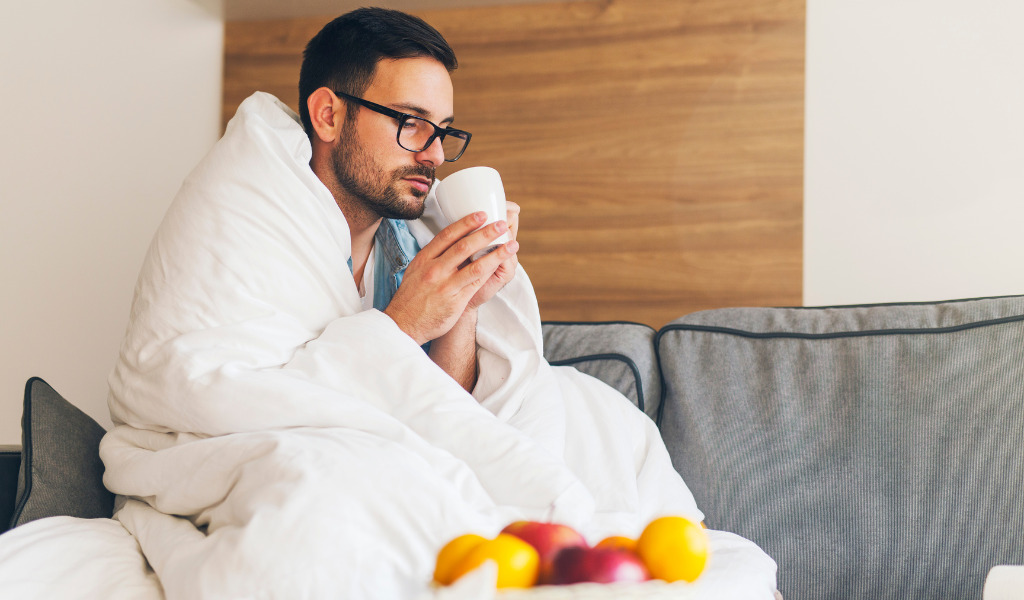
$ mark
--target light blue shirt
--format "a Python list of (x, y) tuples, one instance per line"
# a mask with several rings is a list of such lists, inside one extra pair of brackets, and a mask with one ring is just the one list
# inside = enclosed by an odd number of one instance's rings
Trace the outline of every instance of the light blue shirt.
[[(383, 311), (387, 307), (401, 283), (408, 264), (421, 249), (404, 220), (392, 219), (383, 219), (375, 234), (375, 257), (373, 271), (373, 308)], [(351, 256), (347, 262), (351, 273), (353, 267)]]

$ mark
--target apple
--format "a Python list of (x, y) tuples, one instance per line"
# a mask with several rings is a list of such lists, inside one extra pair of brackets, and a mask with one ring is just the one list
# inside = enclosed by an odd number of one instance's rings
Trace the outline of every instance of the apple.
[(554, 561), (550, 583), (560, 585), (588, 582), (603, 583), (612, 583), (619, 582), (636, 583), (650, 580), (650, 575), (645, 565), (635, 553), (617, 548), (596, 548), (570, 547), (559, 552)]
[(570, 526), (556, 523), (532, 521), (516, 521), (505, 527), (501, 532), (513, 535), (528, 543), (537, 550), (539, 557), (539, 565), (538, 584), (546, 584), (551, 574), (552, 564), (557, 554), (564, 549), (578, 547), (588, 548), (588, 544), (583, 536)]

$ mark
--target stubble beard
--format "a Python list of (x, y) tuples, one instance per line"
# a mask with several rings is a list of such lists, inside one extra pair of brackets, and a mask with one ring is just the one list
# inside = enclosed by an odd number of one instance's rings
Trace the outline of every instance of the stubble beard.
[[(436, 169), (422, 165), (402, 167), (388, 173), (374, 162), (372, 158), (353, 137), (348, 137), (349, 143), (338, 143), (332, 151), (332, 160), (335, 177), (342, 190), (357, 200), (367, 209), (383, 218), (408, 220), (419, 219), (423, 214), (425, 206), (423, 200), (428, 194), (402, 181), (406, 177), (415, 176), (427, 178), (433, 185)], [(411, 194), (414, 201), (403, 199), (403, 194)]]

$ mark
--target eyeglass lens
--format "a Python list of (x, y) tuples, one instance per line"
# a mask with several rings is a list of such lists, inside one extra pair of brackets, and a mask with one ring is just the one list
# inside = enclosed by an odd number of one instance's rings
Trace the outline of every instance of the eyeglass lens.
[[(410, 116), (400, 125), (399, 140), (400, 145), (407, 150), (417, 152), (424, 150), (429, 144), (433, 142), (432, 137), (435, 133), (435, 126), (428, 121), (416, 117)], [(445, 159), (450, 160), (460, 156), (467, 143), (467, 139), (462, 134), (454, 132), (443, 137), (442, 144)]]

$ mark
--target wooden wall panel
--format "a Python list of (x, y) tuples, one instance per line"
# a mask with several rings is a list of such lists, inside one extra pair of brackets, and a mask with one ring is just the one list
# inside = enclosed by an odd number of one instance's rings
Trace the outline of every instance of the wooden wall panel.
[[(726, 306), (800, 305), (802, 293), (802, 192), (804, 44), (804, 0), (609, 0), (605, 1), (488, 7), (417, 13), (443, 32), (456, 51), (461, 65), (454, 75), (458, 124), (474, 133), (473, 145), (454, 168), (488, 164), (501, 172), (508, 198), (523, 205), (520, 258), (535, 284), (544, 320), (633, 320), (657, 327), (687, 312)], [(329, 18), (263, 22), (230, 22), (226, 29), (224, 115), (227, 120), (242, 99), (257, 88), (273, 93), (295, 108), (297, 77), (303, 45)]]

